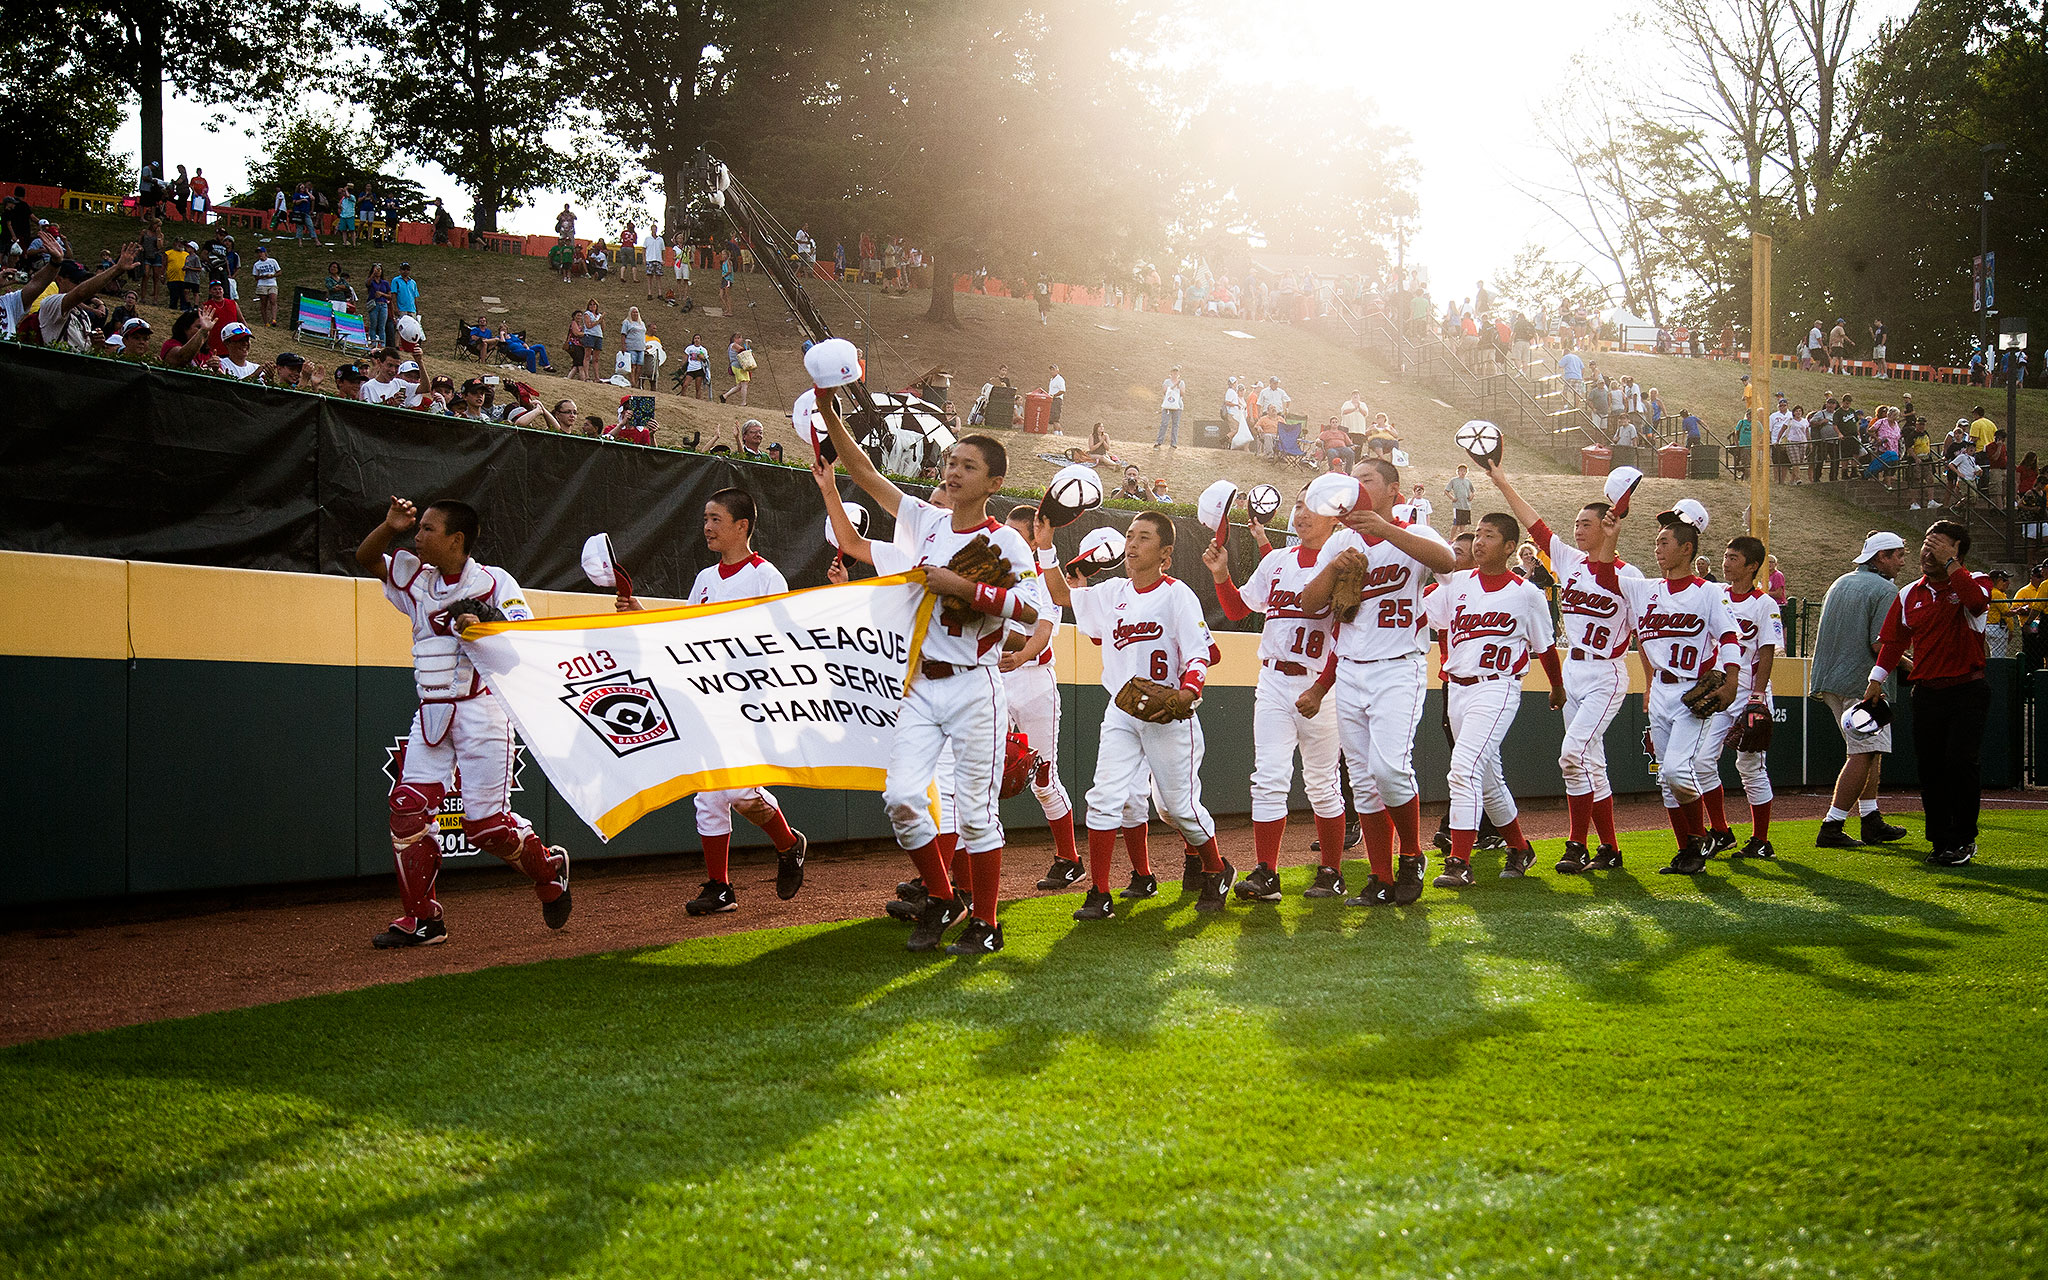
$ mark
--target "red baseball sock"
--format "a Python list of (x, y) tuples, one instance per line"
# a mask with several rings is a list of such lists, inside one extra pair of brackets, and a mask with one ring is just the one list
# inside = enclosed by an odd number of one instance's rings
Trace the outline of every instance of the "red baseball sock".
[(1518, 850), (1528, 848), (1528, 842), (1524, 836), (1517, 817), (1504, 826), (1497, 826), (1498, 832), (1510, 848)]
[(1594, 803), (1591, 793), (1581, 795), (1567, 794), (1567, 801), (1569, 820), (1569, 841), (1580, 844), (1585, 843), (1593, 816)]
[(768, 820), (757, 824), (770, 838), (774, 848), (779, 852), (789, 850), (796, 842), (796, 837), (779, 808), (771, 808)]
[(1062, 860), (1079, 861), (1073, 817), (1070, 812), (1061, 818), (1049, 820), (1056, 847), (1056, 856)]
[(1149, 828), (1147, 824), (1142, 823), (1122, 828), (1122, 837), (1127, 855), (1135, 874), (1148, 876), (1153, 874), (1149, 859)]
[(949, 898), (955, 897), (946, 859), (935, 840), (908, 852), (924, 881), (927, 892), (934, 897)]
[(1089, 867), (1092, 886), (1097, 892), (1109, 893), (1109, 875), (1114, 855), (1117, 831), (1106, 831), (1090, 828), (1088, 833), (1089, 839)]
[(1680, 809), (1688, 834), (1695, 838), (1707, 835), (1705, 807), (1702, 800), (1696, 799), (1681, 805)]
[(1385, 884), (1392, 884), (1394, 877), (1393, 847), (1395, 836), (1395, 829), (1390, 815), (1385, 809), (1359, 815), (1363, 842), (1366, 847), (1370, 870)]
[(1452, 847), (1448, 856), (1469, 863), (1476, 839), (1477, 831), (1451, 828), (1451, 841)]
[(1724, 788), (1717, 787), (1701, 796), (1706, 814), (1711, 821), (1711, 829), (1716, 831), (1727, 830), (1728, 826), (1724, 809)]
[(1224, 870), (1224, 862), (1216, 839), (1212, 835), (1199, 849), (1193, 851), (1199, 854), (1204, 871), (1211, 874)]
[(1254, 820), (1255, 854), (1259, 864), (1269, 869), (1277, 870), (1277, 861), (1287, 821), (1283, 818), (1278, 820)]
[(992, 927), (997, 921), (997, 905), (1000, 893), (1000, 880), (1003, 849), (999, 848), (969, 855), (969, 872), (973, 897), (972, 914)]
[(1420, 857), (1423, 849), (1420, 836), (1419, 797), (1412, 797), (1408, 801), (1388, 808), (1399, 842), (1399, 853), (1405, 857)]
[(1757, 840), (1767, 840), (1770, 826), (1772, 801), (1767, 801), (1751, 804), (1751, 812), (1753, 835)]
[(731, 838), (729, 834), (700, 836), (703, 848), (707, 879), (720, 882), (729, 882), (729, 847)]
[(1346, 829), (1346, 822), (1342, 813), (1330, 817), (1316, 816), (1315, 822), (1320, 848), (1321, 865), (1332, 869), (1340, 868), (1343, 860)]
[(1679, 843), (1683, 845), (1688, 838), (1688, 834), (1682, 809), (1677, 806), (1669, 806), (1666, 811), (1669, 823)]
[(935, 843), (949, 877), (958, 852), (958, 836), (956, 832), (941, 832), (936, 836)]
[(1592, 818), (1602, 844), (1618, 849), (1618, 842), (1615, 827), (1613, 799), (1611, 795), (1592, 800)]

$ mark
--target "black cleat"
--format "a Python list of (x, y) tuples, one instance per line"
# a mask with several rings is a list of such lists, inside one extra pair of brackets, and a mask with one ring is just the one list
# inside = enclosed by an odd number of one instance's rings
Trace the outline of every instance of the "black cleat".
[(1125, 900), (1143, 900), (1157, 897), (1159, 892), (1158, 882), (1155, 875), (1133, 872), (1129, 883), (1118, 895)]
[(1614, 846), (1601, 844), (1587, 866), (1587, 870), (1600, 870), (1621, 869), (1624, 864), (1622, 852)]
[(1222, 871), (1206, 874), (1196, 906), (1196, 911), (1209, 912), (1219, 912), (1225, 909), (1235, 876), (1234, 869), (1226, 859)]
[(946, 931), (966, 913), (966, 909), (959, 900), (928, 897), (919, 914), (906, 945), (906, 949), (913, 952), (927, 952), (938, 948)]
[(1355, 815), (1347, 819), (1345, 834), (1345, 847), (1346, 851), (1357, 848), (1362, 838), (1362, 831), (1359, 819)]
[(382, 932), (373, 937), (372, 944), (375, 949), (396, 949), (435, 945), (445, 942), (448, 935), (443, 918), (418, 919), (411, 917), (403, 917), (394, 921)]
[(1114, 917), (1113, 900), (1109, 892), (1096, 890), (1091, 888), (1088, 892), (1083, 905), (1072, 913), (1072, 918), (1077, 921), (1088, 921), (1108, 919)]
[(1502, 851), (1508, 848), (1505, 838), (1497, 834), (1489, 833), (1478, 837), (1475, 841), (1475, 849), (1481, 851)]
[(1313, 884), (1303, 891), (1304, 898), (1341, 898), (1345, 896), (1346, 886), (1340, 869), (1327, 866), (1319, 866)]
[(1360, 893), (1345, 900), (1345, 905), (1353, 907), (1367, 907), (1396, 905), (1399, 901), (1397, 887), (1388, 885), (1378, 879), (1377, 876), (1369, 873)]
[(924, 881), (919, 877), (897, 884), (896, 889), (897, 899), (914, 905), (922, 903), (928, 895)]
[(885, 911), (889, 917), (907, 923), (915, 924), (924, 901), (912, 902), (897, 898), (885, 903)]
[(1844, 820), (1823, 821), (1815, 840), (1815, 848), (1857, 848), (1862, 846), (1862, 842), (1846, 834)]
[(948, 954), (956, 956), (985, 956), (1001, 951), (1004, 945), (1003, 933), (1001, 924), (990, 925), (978, 918), (972, 918), (957, 940), (946, 948)]
[(1441, 852), (1448, 854), (1453, 846), (1449, 830), (1447, 826), (1438, 828), (1433, 838), (1433, 842), (1436, 848)]
[(1587, 870), (1592, 856), (1584, 843), (1572, 841), (1567, 841), (1563, 855), (1555, 865), (1555, 871), (1561, 874), (1578, 874)]
[(1708, 842), (1703, 838), (1688, 841), (1685, 847), (1676, 852), (1668, 865), (1659, 869), (1659, 874), (1692, 875), (1700, 873), (1706, 867)]
[(1081, 880), (1084, 875), (1084, 869), (1079, 860), (1056, 857), (1045, 875), (1036, 884), (1036, 889), (1052, 891), (1062, 890)]
[(1731, 859), (1742, 859), (1753, 858), (1767, 860), (1776, 860), (1776, 854), (1773, 845), (1767, 840), (1752, 836), (1742, 847), (1731, 854)]
[(1537, 856), (1532, 845), (1519, 850), (1510, 848), (1505, 857), (1500, 878), (1524, 878)]
[(1862, 817), (1860, 823), (1860, 839), (1866, 843), (1887, 843), (1901, 839), (1909, 834), (1906, 828), (1886, 822), (1880, 814), (1874, 812)]
[(795, 841), (789, 850), (777, 850), (776, 894), (780, 900), (790, 900), (799, 892), (803, 884), (808, 842), (804, 832), (794, 831)]
[(1184, 856), (1183, 874), (1181, 884), (1182, 892), (1200, 892), (1206, 883), (1207, 873), (1203, 871), (1201, 858), (1197, 854), (1189, 853)]
[(1470, 869), (1469, 860), (1453, 856), (1444, 859), (1443, 870), (1432, 882), (1435, 887), (1455, 889), (1472, 886), (1475, 882)]
[(729, 912), (737, 910), (737, 901), (732, 885), (728, 882), (706, 880), (702, 885), (698, 896), (685, 904), (687, 914), (694, 917), (708, 914)]
[(1283, 899), (1277, 872), (1260, 863), (1235, 888), (1236, 896), (1242, 900), (1277, 903)]
[(568, 886), (570, 869), (569, 856), (565, 848), (558, 846), (550, 846), (549, 853), (560, 858), (559, 870), (555, 883), (561, 886), (562, 891), (554, 900), (542, 902), (543, 923), (551, 930), (558, 930), (565, 925), (572, 911), (572, 899)]
[(1422, 894), (1424, 877), (1427, 873), (1428, 861), (1426, 855), (1398, 856), (1394, 890), (1396, 904), (1407, 905), (1418, 901)]
[(1737, 841), (1732, 830), (1723, 829), (1710, 832), (1708, 847), (1705, 851), (1705, 856), (1711, 858), (1736, 847)]
[(1925, 861), (1930, 865), (1948, 867), (1962, 866), (1973, 860), (1976, 850), (1974, 842), (1955, 849), (1945, 850), (1936, 850), (1928, 855)]

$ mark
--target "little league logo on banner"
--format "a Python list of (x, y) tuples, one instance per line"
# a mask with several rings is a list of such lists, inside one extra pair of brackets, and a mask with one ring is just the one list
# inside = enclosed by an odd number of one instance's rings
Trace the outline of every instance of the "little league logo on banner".
[(774, 785), (880, 791), (899, 705), (934, 606), (919, 569), (906, 574), (740, 602), (481, 625), (466, 635), (473, 660), (515, 723), (521, 739), (560, 793), (601, 837), (613, 838), (643, 815), (694, 792)]

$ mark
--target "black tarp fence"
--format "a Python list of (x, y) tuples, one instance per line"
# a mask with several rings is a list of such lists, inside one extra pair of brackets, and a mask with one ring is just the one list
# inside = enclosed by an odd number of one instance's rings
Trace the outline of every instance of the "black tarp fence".
[[(754, 546), (798, 587), (822, 584), (832, 558), (819, 494), (808, 470), (468, 421), (53, 350), (0, 342), (0, 549), (296, 572), (354, 574), (353, 550), (398, 494), (418, 502), (457, 497), (477, 507), (484, 523), (477, 554), (535, 589), (587, 590), (579, 564), (580, 544), (593, 532), (608, 532), (643, 595), (680, 598), (710, 558), (701, 534), (702, 505), (717, 490), (734, 485), (751, 491), (760, 511)], [(1222, 619), (1200, 551), (1211, 535), (1197, 521), (1176, 519), (1176, 573), (1196, 590), (1217, 629), (1241, 629)], [(1103, 525), (1126, 528), (1133, 512), (1096, 511), (1060, 531), (1058, 546), (1070, 558), (1087, 531)], [(1232, 568), (1241, 580), (1256, 561), (1248, 532), (1232, 528)], [(890, 537), (893, 524), (842, 475), (841, 492), (871, 508), (871, 536)], [(1002, 516), (1014, 501), (998, 497), (991, 510)]]

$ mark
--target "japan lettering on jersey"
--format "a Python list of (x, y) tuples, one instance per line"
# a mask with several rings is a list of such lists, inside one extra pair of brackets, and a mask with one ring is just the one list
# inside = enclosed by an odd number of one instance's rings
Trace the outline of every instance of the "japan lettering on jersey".
[[(906, 494), (896, 514), (895, 544), (913, 557), (913, 565), (946, 566), (954, 555), (978, 536), (986, 536), (1008, 562), (1017, 580), (1012, 589), (1026, 589), (1026, 600), (1035, 600), (1036, 563), (1034, 554), (1017, 531), (991, 518), (964, 532), (953, 529), (951, 512)], [(998, 665), (1002, 655), (1001, 640), (1007, 626), (1006, 619), (975, 613), (958, 624), (949, 623), (935, 609), (920, 653), (924, 661), (949, 663), (957, 666)]]
[(1559, 584), (1558, 602), (1563, 639), (1569, 649), (1581, 651), (1588, 657), (1618, 658), (1627, 651), (1631, 634), (1626, 603), (1616, 583), (1619, 578), (1642, 578), (1639, 570), (1623, 561), (1596, 564), (1569, 539), (1557, 534), (1540, 521), (1529, 527), (1532, 540), (1547, 552)]
[[(1356, 549), (1366, 556), (1368, 567), (1357, 614), (1352, 621), (1337, 624), (1337, 651), (1340, 657), (1354, 661), (1368, 661), (1420, 653), (1428, 646), (1422, 623), (1422, 601), (1428, 573), (1424, 566), (1384, 539), (1367, 540), (1350, 528), (1339, 528), (1319, 553), (1318, 572), (1346, 549)], [(1443, 544), (1443, 537), (1427, 526), (1393, 522), (1417, 534)]]
[(786, 594), (789, 589), (784, 578), (772, 564), (757, 554), (735, 564), (715, 563), (702, 570), (696, 578), (688, 598), (692, 605), (733, 601)]
[(409, 550), (397, 550), (383, 557), (383, 586), (385, 597), (411, 621), (416, 688), (424, 701), (458, 701), (477, 696), (486, 690), (449, 625), (448, 605), (473, 598), (492, 604), (513, 621), (531, 620), (534, 615), (517, 583), (504, 571), (469, 558), (456, 578), (448, 581)]
[(1319, 552), (1305, 548), (1274, 549), (1265, 555), (1239, 594), (1248, 608), (1265, 616), (1258, 655), (1262, 661), (1291, 662), (1321, 670), (1335, 630), (1334, 610), (1328, 605), (1313, 615), (1303, 609), (1300, 596), (1319, 571)]
[(1114, 694), (1135, 676), (1171, 685), (1180, 683), (1192, 664), (1206, 668), (1221, 659), (1208, 628), (1200, 601), (1186, 584), (1166, 575), (1150, 588), (1140, 590), (1125, 577), (1071, 590), (1076, 627), (1102, 646), (1103, 687)]
[[(1782, 616), (1778, 603), (1761, 590), (1754, 590), (1746, 596), (1737, 596), (1732, 589), (1724, 586), (1730, 612), (1736, 623), (1738, 652), (1738, 703), (1753, 690), (1761, 649), (1771, 645), (1776, 653), (1783, 655), (1785, 644)], [(1759, 691), (1768, 696), (1769, 688)]]
[(1722, 667), (1736, 661), (1737, 629), (1722, 586), (1693, 577), (1672, 581), (1660, 577), (1653, 579), (1618, 579), (1618, 585), (1629, 602), (1630, 617), (1640, 648), (1654, 670), (1690, 681), (1708, 667)]
[(1526, 670), (1532, 655), (1552, 649), (1554, 637), (1547, 600), (1540, 589), (1508, 572), (1494, 577), (1471, 569), (1448, 574), (1425, 598), (1424, 609), (1428, 625), (1443, 633), (1447, 649), (1442, 668), (1446, 675), (1473, 678), (1504, 675), (1518, 677)]

